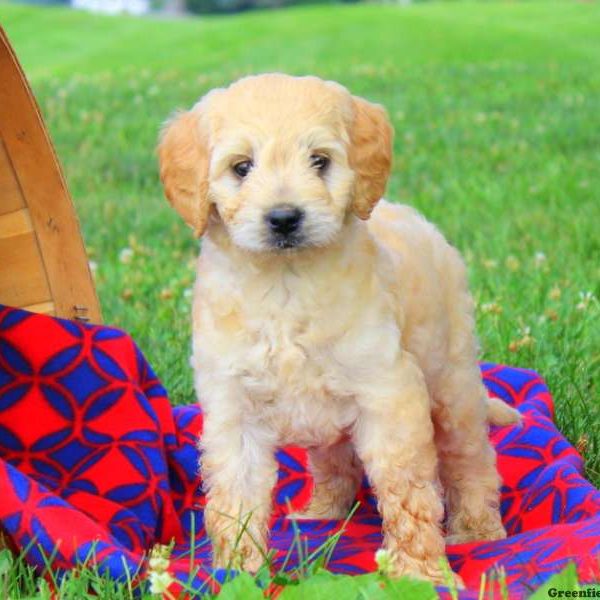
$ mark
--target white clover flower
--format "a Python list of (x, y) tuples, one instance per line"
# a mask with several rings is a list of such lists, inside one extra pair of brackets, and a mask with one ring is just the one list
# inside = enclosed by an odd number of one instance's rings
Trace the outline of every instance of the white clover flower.
[(121, 250), (119, 254), (119, 261), (123, 264), (128, 264), (132, 261), (134, 254), (133, 248), (127, 247)]
[(579, 293), (580, 302), (576, 305), (577, 310), (584, 311), (588, 308), (594, 297), (593, 293), (589, 291), (584, 292)]
[(91, 260), (88, 262), (89, 268), (90, 270), (93, 275), (95, 275), (98, 269), (98, 263), (95, 261)]
[(546, 262), (547, 258), (544, 252), (539, 251), (535, 253), (534, 258), (534, 263), (536, 267), (540, 267)]
[(481, 305), (481, 309), (482, 313), (487, 314), (487, 313), (496, 314), (501, 314), (503, 311), (502, 307), (497, 303), (495, 302), (490, 302), (488, 303), (484, 303)]
[(532, 346), (535, 342), (535, 340), (531, 334), (531, 328), (528, 326), (524, 326), (521, 330), (522, 337), (518, 342), (520, 347), (527, 347)]
[(518, 258), (512, 255), (509, 255), (505, 260), (505, 266), (511, 271), (516, 271), (520, 268), (521, 264)]
[(161, 595), (165, 594), (168, 590), (169, 586), (175, 581), (171, 574), (167, 571), (159, 572), (151, 571), (149, 575), (150, 587), (150, 594)]
[(561, 295), (561, 291), (560, 286), (556, 285), (550, 290), (549, 294), (549, 298), (552, 300), (556, 300), (560, 299)]
[(170, 563), (169, 558), (172, 547), (165, 545), (157, 544), (152, 548), (148, 563), (148, 578), (150, 582), (150, 593), (162, 596), (166, 594), (170, 597), (168, 590), (169, 586), (175, 581), (173, 577), (167, 570)]
[(498, 266), (498, 261), (494, 259), (483, 259), (482, 263), (484, 267), (485, 268), (489, 270), (494, 269)]
[(530, 347), (534, 345), (536, 341), (534, 337), (531, 334), (531, 327), (524, 325), (520, 327), (519, 332), (520, 338), (516, 340), (511, 341), (508, 346), (508, 350), (511, 352), (516, 352), (525, 347)]
[(169, 559), (163, 556), (158, 555), (156, 556), (152, 556), (149, 560), (149, 569), (152, 571), (162, 572), (167, 570), (169, 566)]
[(391, 572), (393, 567), (393, 558), (391, 553), (387, 549), (379, 548), (375, 553), (375, 561), (377, 565), (379, 571), (383, 574), (387, 574)]

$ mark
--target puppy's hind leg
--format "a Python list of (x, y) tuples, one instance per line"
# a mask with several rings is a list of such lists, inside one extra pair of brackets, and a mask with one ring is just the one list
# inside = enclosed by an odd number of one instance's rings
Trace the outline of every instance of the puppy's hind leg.
[(433, 416), (436, 442), (440, 464), (440, 477), (445, 490), (448, 512), (447, 535), (446, 542), (451, 544), (479, 540), (492, 540), (506, 537), (499, 510), (499, 489), (501, 482), (496, 466), (496, 454), (488, 439), (488, 409), (485, 393), (477, 364), (451, 364), (438, 382), (434, 396)]
[(314, 448), (309, 450), (309, 464), (314, 483), (312, 497), (306, 509), (300, 513), (294, 513), (289, 517), (300, 519), (343, 519), (348, 515), (362, 478), (362, 466), (350, 441), (343, 441), (332, 446), (321, 448)]

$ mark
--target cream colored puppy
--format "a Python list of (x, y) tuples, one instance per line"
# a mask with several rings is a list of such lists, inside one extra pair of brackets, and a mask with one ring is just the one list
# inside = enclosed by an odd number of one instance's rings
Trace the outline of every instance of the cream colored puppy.
[[(397, 572), (443, 581), (439, 560), (444, 556), (443, 493), (448, 507), (448, 535), (453, 542), (505, 537), (500, 517), (495, 453), (488, 441), (487, 421), (514, 422), (514, 412), (499, 403), (488, 404), (478, 368), (472, 304), (462, 259), (435, 228), (411, 208), (380, 201), (389, 174), (392, 155), (392, 130), (383, 108), (356, 97), (338, 84), (314, 78), (269, 74), (242, 79), (227, 88), (211, 91), (189, 111), (178, 114), (165, 127), (159, 145), (160, 173), (167, 197), (198, 236), (205, 235), (198, 264), (193, 311), (193, 365), (197, 392), (205, 414), (201, 466), (207, 498), (205, 525), (213, 543), (215, 564), (226, 565), (233, 557), (252, 570), (260, 564), (267, 542), (272, 490), (277, 474), (275, 447), (294, 443), (308, 448), (316, 488), (305, 516), (338, 519), (348, 514), (364, 468), (375, 491), (383, 520), (384, 546), (393, 554)], [(231, 521), (248, 517), (247, 529), (234, 551), (236, 528)]]

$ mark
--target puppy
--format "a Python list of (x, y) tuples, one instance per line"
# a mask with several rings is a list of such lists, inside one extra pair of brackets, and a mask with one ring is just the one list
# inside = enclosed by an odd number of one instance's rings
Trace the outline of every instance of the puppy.
[[(237, 564), (255, 570), (264, 559), (277, 465), (273, 454), (277, 446), (291, 444), (307, 447), (315, 488), (304, 517), (334, 519), (346, 516), (365, 470), (376, 494), (383, 523), (383, 545), (392, 555), (396, 575), (409, 574), (443, 583), (444, 539), (441, 526), (446, 499), (448, 539), (453, 543), (506, 537), (499, 513), (499, 482), (494, 451), (488, 440), (488, 422), (513, 423), (517, 415), (499, 401), (488, 403), (478, 367), (472, 303), (463, 261), (438, 231), (412, 208), (381, 201), (392, 161), (392, 129), (383, 108), (353, 96), (341, 85), (311, 77), (266, 74), (242, 79), (227, 88), (211, 91), (188, 112), (179, 113), (165, 126), (159, 144), (160, 174), (167, 198), (199, 237), (204, 234), (193, 303), (193, 369), (205, 420), (201, 443), (201, 468), (206, 494), (205, 526), (212, 540), (215, 565)], [(232, 522), (241, 518), (247, 526), (238, 540)]]

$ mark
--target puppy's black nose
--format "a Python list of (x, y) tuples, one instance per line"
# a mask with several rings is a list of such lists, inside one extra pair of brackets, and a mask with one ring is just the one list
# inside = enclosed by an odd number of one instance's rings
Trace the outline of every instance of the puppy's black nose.
[(266, 214), (266, 220), (271, 230), (275, 233), (283, 235), (288, 235), (297, 231), (299, 228), (304, 215), (303, 211), (301, 209), (291, 206), (280, 206), (272, 209)]

